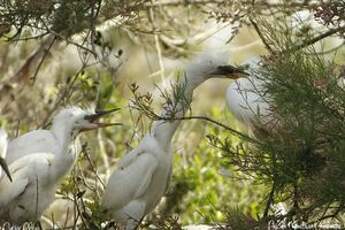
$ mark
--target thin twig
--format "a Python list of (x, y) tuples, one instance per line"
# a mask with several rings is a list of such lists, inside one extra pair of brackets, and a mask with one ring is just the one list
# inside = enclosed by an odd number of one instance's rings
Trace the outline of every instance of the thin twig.
[(96, 58), (97, 56), (97, 54), (92, 50), (69, 39), (59, 34), (54, 31), (51, 31), (49, 32), (53, 34), (57, 37), (61, 39), (66, 42), (66, 43), (71, 44), (86, 51), (90, 53)]
[(52, 114), (53, 114), (63, 101), (68, 95), (72, 89), (79, 75), (84, 69), (84, 67), (83, 66), (80, 70), (75, 73), (74, 77), (67, 88), (64, 88), (64, 90), (57, 99), (54, 104), (52, 109), (50, 109), (48, 113), (39, 126), (40, 127), (46, 128), (48, 126), (48, 122)]
[[(100, 128), (97, 133), (97, 137), (99, 146), (99, 150), (104, 166), (106, 170), (105, 172), (106, 178), (106, 182), (109, 179), (110, 175), (110, 168), (109, 161), (108, 157), (106, 153), (105, 146), (102, 136), (102, 131)], [(97, 176), (98, 179), (100, 180), (103, 187), (104, 188), (105, 186), (102, 180)]]
[(329, 54), (333, 52), (337, 52), (339, 48), (340, 50), (340, 48), (345, 45), (345, 42), (343, 42), (337, 46), (324, 51), (318, 52), (305, 52), (306, 55), (322, 55)]
[(247, 135), (240, 132), (222, 123), (205, 116), (193, 116), (175, 117), (162, 117), (157, 115), (157, 120), (165, 120), (169, 121), (174, 120), (202, 120), (216, 125), (242, 138), (248, 140), (253, 143), (259, 144), (261, 143), (257, 140), (252, 138)]
[(23, 41), (34, 40), (42, 38), (46, 36), (47, 35), (49, 35), (49, 31), (48, 33), (47, 31), (43, 33), (38, 35), (28, 37), (18, 38), (11, 39), (11, 38), (5, 35), (4, 37), (5, 37), (8, 42), (14, 42)]
[(308, 46), (315, 44), (315, 43), (324, 39), (335, 34), (340, 32), (344, 32), (345, 31), (345, 27), (341, 27), (337, 28), (331, 29), (311, 39), (305, 41), (300, 44), (293, 47), (289, 49), (282, 51), (282, 53), (292, 51), (294, 51), (305, 48)]
[(47, 48), (43, 50), (44, 53), (38, 65), (32, 78), (31, 77), (32, 81), (32, 84), (34, 84), (36, 80), (36, 78), (41, 67), (44, 61), (49, 53), (49, 51), (53, 45), (56, 39), (55, 37), (54, 37), (51, 42)]
[(265, 38), (256, 22), (250, 17), (249, 18), (249, 19), (255, 30), (263, 43), (267, 49), (270, 53), (274, 53), (274, 51), (268, 43)]
[(155, 50), (156, 48), (159, 63), (160, 71), (161, 81), (163, 81), (165, 77), (165, 70), (163, 61), (161, 48), (160, 45), (160, 39), (157, 31), (159, 31), (159, 27), (158, 29), (155, 23), (155, 20), (154, 15), (153, 8), (150, 8), (148, 13), (149, 15), (149, 19), (152, 25), (152, 29), (154, 32)]
[(274, 198), (275, 188), (275, 182), (273, 181), (272, 187), (270, 192), (268, 198), (264, 212), (263, 217), (264, 218), (266, 218), (268, 216), (268, 212), (270, 208)]
[(90, 163), (91, 169), (95, 174), (98, 180), (101, 184), (103, 187), (104, 189), (105, 187), (105, 185), (101, 178), (99, 176), (96, 169), (97, 168), (94, 164), (91, 158), (85, 148), (83, 148), (82, 151), (86, 157), (89, 163)]

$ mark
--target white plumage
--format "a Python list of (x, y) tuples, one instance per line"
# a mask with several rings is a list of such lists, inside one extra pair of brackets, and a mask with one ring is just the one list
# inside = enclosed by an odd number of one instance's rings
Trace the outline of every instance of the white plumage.
[(9, 167), (13, 178), (13, 184), (6, 178), (0, 179), (0, 222), (9, 221), (13, 224), (22, 224), (27, 221), (36, 221), (42, 214), (45, 209), (52, 203), (57, 186), (61, 178), (68, 173), (74, 163), (77, 156), (77, 152), (71, 151), (71, 146), (77, 134), (84, 130), (89, 130), (107, 126), (113, 124), (100, 123), (96, 120), (101, 116), (110, 112), (89, 113), (77, 107), (65, 108), (54, 118), (52, 130), (39, 130), (28, 133), (12, 141), (12, 148), (9, 154), (15, 154)]
[(59, 180), (63, 175), (59, 169), (59, 163), (54, 154), (50, 153), (37, 153), (25, 156), (14, 162), (9, 166), (13, 179), (13, 183), (9, 182), (5, 177), (0, 182), (0, 222), (8, 221), (14, 224), (20, 225), (27, 221), (37, 221), (45, 209), (53, 202), (56, 189)]
[(255, 73), (255, 69), (259, 67), (260, 58), (253, 58), (246, 63), (244, 63), (248, 65), (248, 70), (249, 76), (245, 78), (238, 79), (229, 85), (226, 94), (226, 99), (229, 109), (233, 114), (237, 120), (238, 120), (249, 129), (259, 126), (271, 121), (271, 109), (269, 104), (265, 98), (264, 91), (264, 84), (263, 79), (257, 77), (257, 73)]
[(0, 180), (6, 174), (10, 180), (12, 180), (11, 176), (9, 172), (7, 164), (5, 158), (6, 156), (8, 143), (7, 134), (4, 130), (0, 128)]
[(69, 151), (76, 152), (76, 146), (71, 145), (72, 141), (83, 128), (93, 129), (99, 126), (83, 120), (83, 117), (94, 113), (90, 111), (85, 111), (78, 107), (68, 107), (61, 110), (54, 118), (52, 122), (52, 126), (50, 130), (44, 130), (40, 129), (29, 132), (10, 141), (8, 147), (6, 159), (9, 164), (18, 159), (26, 155), (39, 152), (49, 152), (55, 154), (60, 154), (64, 149), (64, 145), (68, 144)]
[[(104, 194), (102, 205), (110, 216), (116, 221), (126, 226), (128, 230), (135, 229), (145, 215), (151, 212), (157, 205), (167, 189), (172, 171), (172, 161), (171, 140), (180, 122), (179, 120), (171, 121), (158, 120), (154, 122), (151, 132), (145, 135), (138, 147), (125, 155), (123, 159), (118, 163), (117, 168), (113, 173), (110, 178)], [(237, 75), (242, 73), (242, 71), (231, 66), (225, 66), (227, 56), (223, 55), (215, 56), (203, 54), (191, 64), (187, 66), (186, 73), (186, 77), (180, 81), (180, 85), (184, 90), (184, 97), (186, 101), (184, 103), (179, 100), (176, 104), (176, 112), (175, 117), (183, 117), (187, 104), (191, 102), (193, 90), (203, 82), (212, 77), (224, 77), (237, 78)], [(166, 105), (162, 112), (162, 116), (166, 116), (174, 105)]]
[(34, 153), (43, 152), (49, 152), (55, 154), (60, 154), (63, 149), (65, 144), (69, 145), (71, 142), (73, 134), (74, 136), (78, 133), (72, 134), (75, 120), (79, 117), (82, 118), (82, 116), (88, 114), (81, 109), (77, 107), (70, 107), (61, 110), (54, 118), (52, 122), (52, 126), (50, 130), (36, 130), (29, 132), (10, 141), (8, 146), (7, 157), (6, 159), (9, 164), (20, 158), (26, 155)]
[(158, 143), (152, 135), (148, 134), (144, 138), (138, 147), (126, 155), (118, 165), (117, 169), (110, 177), (103, 199), (103, 205), (111, 216), (118, 222), (127, 225), (127, 229), (134, 229), (145, 215), (153, 210), (160, 200), (167, 188), (168, 182), (170, 178), (172, 167), (172, 153), (170, 149), (166, 149)]
[(10, 141), (8, 147), (6, 159), (9, 164), (20, 158), (27, 155), (32, 154), (39, 152), (43, 152), (48, 151), (54, 154), (60, 153), (62, 149), (62, 145), (63, 141), (58, 140), (59, 137), (54, 134), (54, 131), (48, 130), (34, 130), (16, 138)]

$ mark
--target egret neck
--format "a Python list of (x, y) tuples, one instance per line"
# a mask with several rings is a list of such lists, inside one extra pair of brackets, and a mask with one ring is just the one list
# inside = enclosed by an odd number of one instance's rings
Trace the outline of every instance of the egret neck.
[[(192, 100), (193, 93), (194, 89), (205, 81), (210, 78), (207, 74), (196, 73), (188, 69), (185, 76), (179, 82), (177, 89), (179, 90), (183, 90), (183, 95), (179, 98), (174, 98), (175, 105), (169, 105), (163, 106), (163, 110), (161, 113), (161, 117), (167, 117), (167, 120), (158, 120), (153, 123), (152, 133), (153, 135), (161, 145), (164, 149), (168, 150), (170, 147), (171, 140), (175, 132), (181, 121), (180, 119), (184, 116), (185, 112), (188, 108)], [(174, 113), (173, 120), (168, 120), (172, 112)]]
[(56, 156), (54, 160), (54, 165), (55, 163), (57, 167), (56, 176), (57, 178), (62, 176), (69, 171), (69, 170), (73, 164), (77, 156), (76, 157), (77, 152), (73, 151), (73, 147), (72, 145), (74, 144), (73, 140), (77, 137), (78, 133), (78, 131), (73, 129), (73, 127), (72, 123), (64, 120), (54, 120), (53, 123), (51, 130), (52, 132), (55, 136), (61, 148), (58, 155), (57, 153)]

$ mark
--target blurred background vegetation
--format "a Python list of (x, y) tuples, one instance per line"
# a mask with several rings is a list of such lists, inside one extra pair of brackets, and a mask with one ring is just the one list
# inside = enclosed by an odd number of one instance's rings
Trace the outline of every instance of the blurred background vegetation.
[[(122, 107), (121, 111), (108, 119), (123, 123), (122, 127), (109, 128), (82, 135), (80, 139), (82, 146), (80, 159), (72, 174), (64, 181), (57, 195), (58, 198), (46, 213), (43, 222), (48, 225), (53, 223), (64, 226), (86, 217), (72, 215), (81, 204), (85, 204), (85, 214), (97, 218), (98, 200), (102, 194), (102, 182), (106, 181), (119, 158), (137, 144), (150, 127), (151, 121), (138, 111), (131, 109), (132, 94), (129, 86), (135, 82), (141, 92), (150, 92), (153, 97), (153, 108), (158, 111), (161, 103), (160, 90), (168, 88), (178, 72), (182, 70), (185, 62), (199, 52), (229, 51), (229, 63), (238, 64), (254, 56), (272, 53), (271, 47), (276, 44), (267, 44), (265, 38), (271, 34), (266, 29), (268, 23), (274, 31), (280, 29), (278, 21), (289, 28), (293, 35), (291, 43), (297, 46), (315, 45), (316, 52), (322, 52), (325, 59), (343, 63), (342, 50), (344, 29), (342, 11), (345, 7), (341, 1), (274, 1), (264, 0), (248, 1), (192, 0), (188, 1), (170, 0), (133, 0), (129, 1), (99, 0), (69, 0), (48, 1), (26, 0), (0, 0), (0, 125), (8, 131), (11, 138), (37, 128), (48, 127), (53, 116), (62, 107), (76, 105), (84, 107), (105, 108)], [(270, 188), (251, 178), (247, 178), (228, 164), (221, 151), (208, 143), (207, 135), (216, 135), (221, 139), (228, 138), (234, 146), (241, 142), (239, 138), (213, 125), (194, 120), (184, 121), (173, 141), (174, 154), (174, 170), (171, 185), (160, 206), (150, 219), (165, 217), (178, 217), (179, 224), (226, 222), (230, 210), (236, 210), (256, 220), (261, 214)], [(211, 80), (195, 91), (191, 113), (208, 116), (237, 130), (246, 131), (227, 110), (224, 97), (226, 86), (231, 83), (226, 80)]]

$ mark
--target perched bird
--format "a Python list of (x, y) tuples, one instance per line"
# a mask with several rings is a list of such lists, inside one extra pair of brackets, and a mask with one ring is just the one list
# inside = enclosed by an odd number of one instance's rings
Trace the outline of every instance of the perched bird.
[(7, 134), (4, 129), (0, 129), (0, 167), (1, 165), (0, 172), (0, 181), (3, 176), (4, 176), (3, 171), (5, 172), (5, 173), (8, 177), (11, 182), (12, 180), (5, 158), (6, 155), (8, 142), (7, 138)]
[[(127, 230), (135, 229), (143, 218), (155, 208), (167, 189), (172, 171), (172, 161), (171, 140), (176, 130), (180, 123), (180, 120), (170, 120), (162, 119), (154, 122), (152, 126), (151, 132), (145, 135), (138, 147), (133, 150), (124, 156), (118, 164), (116, 169), (111, 176), (106, 187), (102, 203), (106, 213), (112, 217), (117, 222), (125, 226)], [(206, 80), (213, 77), (227, 78), (231, 78), (235, 79), (244, 74), (242, 70), (226, 64), (224, 56), (212, 56), (204, 54), (199, 57), (194, 62), (187, 66), (185, 77), (179, 81), (178, 87), (183, 93), (182, 97), (172, 99), (174, 103), (164, 106), (160, 117), (167, 117), (173, 109), (175, 118), (179, 118), (183, 116), (192, 100), (193, 90)]]
[[(55, 154), (60, 154), (64, 149), (64, 145), (69, 145), (74, 138), (79, 132), (87, 129), (86, 125), (87, 121), (82, 119), (83, 116), (90, 116), (89, 120), (94, 123), (91, 125), (97, 126), (97, 118), (117, 110), (115, 109), (105, 112), (101, 112), (91, 115), (88, 113), (77, 107), (68, 107), (61, 110), (53, 119), (50, 130), (44, 130), (40, 129), (29, 132), (10, 141), (8, 147), (6, 158), (6, 160), (9, 164), (26, 155), (39, 152), (49, 152)], [(98, 124), (101, 128), (103, 124)], [(70, 146), (71, 149), (74, 146)], [(105, 126), (110, 124), (106, 124)]]
[(240, 78), (230, 84), (226, 92), (226, 99), (229, 109), (238, 121), (239, 121), (247, 128), (251, 131), (255, 131), (255, 129), (259, 127), (264, 126), (270, 122), (272, 118), (271, 108), (270, 105), (265, 97), (264, 78), (256, 71), (260, 66), (260, 58), (255, 57), (243, 64), (247, 66), (246, 72), (250, 75), (244, 78)]
[[(43, 130), (30, 133), (26, 136), (22, 136), (22, 147), (27, 149), (30, 153), (25, 155), (25, 149), (20, 151), (24, 154), (8, 166), (13, 178), (12, 184), (7, 178), (0, 179), (0, 222), (7, 221), (13, 224), (20, 225), (27, 221), (35, 221), (39, 219), (45, 209), (53, 202), (56, 189), (61, 178), (69, 172), (77, 157), (77, 152), (69, 151), (74, 139), (80, 132), (108, 126), (114, 124), (106, 123), (101, 123), (97, 121), (101, 116), (105, 115), (113, 111), (91, 113), (83, 110), (77, 107), (72, 107), (63, 110), (55, 117), (52, 132)], [(39, 134), (39, 137), (44, 137), (44, 133), (49, 135), (40, 142), (34, 134)], [(30, 145), (37, 145), (36, 147)]]

